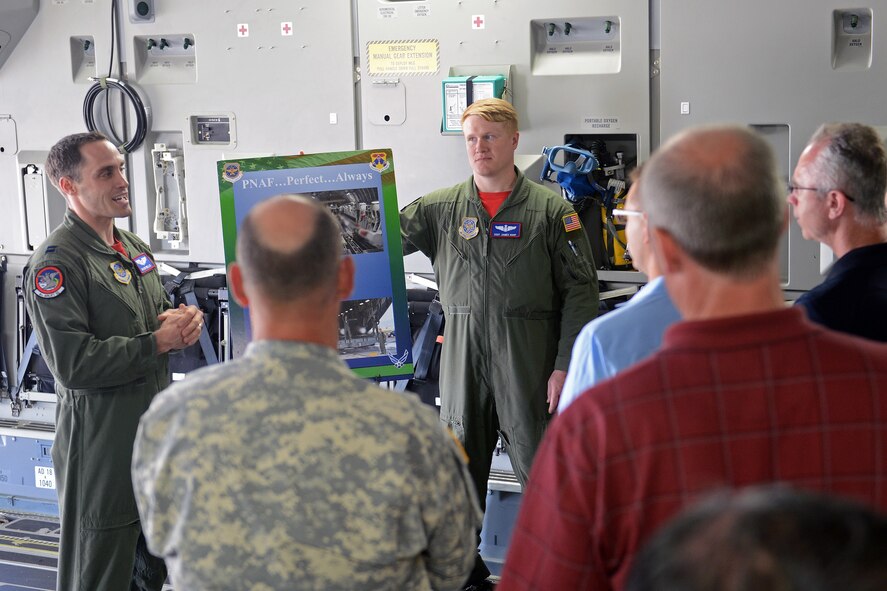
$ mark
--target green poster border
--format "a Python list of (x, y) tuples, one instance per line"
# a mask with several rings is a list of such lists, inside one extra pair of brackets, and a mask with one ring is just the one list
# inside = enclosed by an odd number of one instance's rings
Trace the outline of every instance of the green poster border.
[[(404, 261), (400, 234), (399, 211), (396, 190), (395, 166), (390, 148), (254, 158), (230, 159), (218, 161), (217, 166), (223, 239), (226, 267), (235, 260), (236, 234), (236, 222), (234, 196), (234, 184), (225, 178), (225, 168), (236, 163), (242, 172), (252, 172), (264, 170), (280, 170), (354, 164), (371, 164), (372, 154), (385, 153), (389, 168), (380, 173), (390, 271), (392, 279), (392, 298), (395, 309), (407, 310), (406, 286), (404, 282), (396, 282), (396, 277), (404, 278)], [(413, 375), (414, 363), (407, 363), (398, 368), (392, 364), (351, 369), (355, 374), (364, 378), (381, 378)], [(246, 314), (243, 309), (231, 296), (228, 309), (233, 313)]]

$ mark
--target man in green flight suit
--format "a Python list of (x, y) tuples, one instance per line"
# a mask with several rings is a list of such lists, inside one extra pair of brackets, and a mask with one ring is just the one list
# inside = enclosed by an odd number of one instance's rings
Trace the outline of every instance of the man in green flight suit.
[(203, 314), (194, 306), (171, 309), (148, 246), (134, 234), (114, 227), (114, 219), (132, 214), (122, 155), (101, 133), (91, 132), (67, 136), (50, 149), (46, 164), (46, 175), (65, 197), (68, 208), (63, 222), (32, 255), (25, 272), (25, 300), (41, 350), (55, 379), (57, 396), (56, 431), (52, 452), (59, 500), (61, 531), (57, 589), (68, 591), (89, 591), (135, 589), (160, 590), (167, 576), (163, 561), (148, 554), (135, 503), (130, 473), (133, 443), (140, 417), (156, 394), (169, 384), (167, 352), (194, 344), (202, 330)]
[[(440, 373), (441, 418), (459, 437), (470, 457), (469, 467), (483, 506), (492, 457), (498, 436), (502, 438), (518, 480), (525, 485), (535, 451), (560, 397), (575, 338), (582, 327), (597, 315), (598, 287), (589, 241), (573, 208), (552, 192), (530, 181), (513, 165), (519, 137), (517, 113), (509, 102), (497, 98), (474, 101), (462, 114), (462, 124), (472, 176), (464, 183), (427, 194), (401, 210), (400, 219), (405, 254), (419, 250), (430, 258), (435, 271), (446, 321)], [(480, 559), (469, 583), (480, 582), (490, 574)]]

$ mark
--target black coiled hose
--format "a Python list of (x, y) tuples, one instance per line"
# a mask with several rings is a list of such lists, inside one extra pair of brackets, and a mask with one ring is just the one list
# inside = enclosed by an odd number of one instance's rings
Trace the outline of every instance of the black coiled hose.
[[(136, 90), (125, 82), (109, 77), (104, 79), (104, 85), (99, 79), (88, 90), (84, 100), (83, 109), (84, 121), (89, 131), (95, 131), (97, 127), (94, 114), (96, 101), (103, 92), (108, 92), (111, 87), (120, 91), (128, 99), (134, 110), (136, 119), (134, 135), (130, 140), (119, 148), (125, 152), (130, 153), (139, 148), (144, 141), (148, 131), (148, 115), (143, 103)], [(110, 137), (116, 137), (112, 129), (106, 134)]]

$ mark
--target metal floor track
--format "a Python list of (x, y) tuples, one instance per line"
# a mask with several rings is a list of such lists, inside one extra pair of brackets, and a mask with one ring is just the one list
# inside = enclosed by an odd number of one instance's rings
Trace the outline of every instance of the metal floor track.
[[(59, 521), (51, 517), (5, 513), (0, 513), (0, 591), (56, 591), (57, 560), (59, 537)], [(163, 591), (173, 591), (168, 581)]]
[(4, 514), (0, 516), (0, 591), (54, 591), (56, 587), (56, 577), (59, 530), (58, 520), (50, 517)]

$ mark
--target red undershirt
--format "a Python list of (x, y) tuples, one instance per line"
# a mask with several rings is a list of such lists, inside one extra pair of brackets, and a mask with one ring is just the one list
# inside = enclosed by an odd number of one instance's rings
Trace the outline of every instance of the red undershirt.
[(115, 242), (111, 245), (113, 249), (120, 253), (125, 257), (129, 258), (127, 251), (122, 243), (119, 239), (115, 237)]
[(497, 192), (479, 192), (479, 196), (485, 209), (491, 218), (495, 216), (499, 209), (506, 199), (511, 191)]

